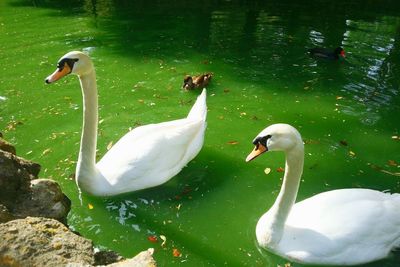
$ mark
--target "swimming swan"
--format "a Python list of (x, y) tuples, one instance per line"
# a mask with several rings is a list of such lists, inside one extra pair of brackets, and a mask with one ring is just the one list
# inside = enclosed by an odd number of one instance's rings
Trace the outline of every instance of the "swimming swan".
[(274, 124), (261, 131), (253, 141), (255, 148), (246, 158), (247, 162), (267, 151), (283, 151), (286, 156), (285, 172), (280, 192), (274, 204), (259, 220), (256, 227), (256, 238), (260, 246), (291, 261), (308, 264), (335, 265), (357, 265), (385, 258), (393, 248), (400, 247), (400, 194), (390, 194), (368, 189), (343, 189), (324, 192), (294, 204), (303, 170), (304, 154), (304, 146), (299, 132), (291, 126), (286, 124)]
[(183, 167), (198, 154), (202, 147), (205, 133), (207, 108), (206, 103), (206, 91), (204, 90), (198, 98), (186, 118), (155, 124), (151, 124), (135, 128), (120, 139), (104, 156), (96, 165), (95, 159), (96, 153), (98, 114), (98, 106), (95, 70), (91, 59), (85, 53), (74, 51), (62, 56), (55, 72), (46, 78), (46, 83), (52, 83), (70, 73), (78, 75), (80, 81), (83, 97), (83, 126), (78, 160), (76, 170), (76, 179), (78, 187), (91, 194), (99, 196), (109, 196), (156, 186), (164, 183), (180, 172)]

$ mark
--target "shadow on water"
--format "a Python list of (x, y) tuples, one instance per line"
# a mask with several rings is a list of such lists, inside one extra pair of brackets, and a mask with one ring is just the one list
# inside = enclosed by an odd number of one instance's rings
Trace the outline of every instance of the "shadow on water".
[[(206, 224), (207, 228), (211, 227), (209, 219), (199, 217), (196, 210), (197, 206), (208, 206), (212, 209), (213, 204), (206, 202), (227, 183), (231, 183), (234, 176), (240, 172), (240, 167), (244, 162), (228, 158), (211, 149), (204, 148), (199, 156), (185, 168), (175, 177), (165, 184), (154, 188), (104, 199), (83, 195), (84, 207), (89, 203), (96, 209), (104, 207), (108, 212), (88, 212), (86, 217), (70, 219), (75, 220), (82, 220), (79, 224), (84, 225), (97, 235), (102, 235), (103, 241), (107, 238), (107, 230), (109, 226), (97, 224), (98, 221), (117, 223), (121, 226), (112, 233), (110, 238), (124, 239), (123, 235), (137, 236), (135, 238), (146, 238), (150, 236), (155, 236), (159, 239), (160, 234), (166, 236), (168, 246), (175, 246), (181, 248), (187, 248), (205, 261), (212, 259), (213, 264), (233, 266), (240, 266), (240, 258), (230, 254), (214, 244), (206, 235), (200, 231), (192, 228), (192, 220), (201, 220), (196, 224)], [(214, 223), (218, 228), (218, 221)], [(229, 208), (234, 210), (234, 205)]]

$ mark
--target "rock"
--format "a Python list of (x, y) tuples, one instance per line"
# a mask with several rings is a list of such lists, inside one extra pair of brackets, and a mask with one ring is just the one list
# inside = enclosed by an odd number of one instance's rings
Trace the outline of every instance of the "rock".
[(37, 177), (38, 169), (40, 170), (40, 165), (32, 162), (29, 162), (10, 153), (0, 150), (0, 187), (2, 191), (0, 195), (0, 202), (7, 206), (14, 203), (16, 198), (17, 197), (24, 192), (28, 191), (30, 187), (30, 180)]
[(9, 211), (8, 208), (0, 203), (0, 223), (8, 222), (9, 221), (15, 219), (15, 215), (14, 217)]
[(113, 251), (104, 250), (102, 251), (97, 251), (94, 256), (95, 258), (95, 264), (96, 266), (100, 265), (101, 266), (110, 264), (124, 260), (124, 258), (117, 253)]
[(133, 258), (132, 259), (128, 259), (123, 261), (107, 265), (107, 267), (155, 267), (157, 266), (155, 261), (153, 257), (152, 256), (154, 252), (154, 248), (151, 248), (147, 249), (149, 250), (143, 251)]
[[(157, 265), (153, 257), (154, 249), (150, 248), (147, 250), (141, 252), (133, 258), (124, 260), (120, 256), (114, 252), (110, 251), (100, 251), (99, 254), (101, 255), (95, 255), (96, 262), (96, 266), (119, 267), (156, 267)], [(107, 265), (105, 264), (110, 263)], [(68, 266), (71, 267), (73, 266)]]
[(2, 239), (0, 243), (0, 266), (66, 266), (68, 263), (79, 264), (75, 266), (86, 266), (94, 264), (94, 255), (92, 242), (71, 232), (65, 225), (53, 219), (26, 217), (28, 218), (14, 220), (0, 225), (0, 235)]
[(106, 266), (120, 267), (133, 266), (145, 266), (151, 267), (156, 266), (152, 257), (153, 249), (143, 252), (133, 259), (125, 260), (115, 252), (107, 251), (101, 251), (95, 254), (92, 242), (74, 233), (66, 227), (66, 219), (71, 207), (71, 202), (63, 193), (58, 183), (49, 179), (37, 179), (40, 169), (40, 165), (16, 156), (11, 152), (3, 151), (4, 146), (0, 146), (0, 266), (50, 266), (66, 266), (75, 267)]
[[(138, 254), (136, 257), (107, 265), (97, 265), (102, 263), (96, 261), (92, 242), (85, 238), (75, 234), (64, 225), (56, 220), (52, 219), (35, 217), (26, 217), (28, 218), (14, 220), (6, 223), (0, 224), (0, 235), (2, 239), (0, 243), (0, 266), (40, 266), (47, 267), (60, 266), (79, 267), (86, 266), (129, 267), (156, 267), (156, 263), (152, 256), (154, 249), (149, 249)], [(114, 261), (121, 258), (115, 253), (111, 252), (103, 253), (103, 257), (109, 257), (107, 261)]]
[(52, 180), (48, 179), (35, 179), (31, 181), (31, 185), (30, 189), (27, 194), (22, 197), (17, 206), (13, 210), (16, 216), (23, 218), (29, 216), (33, 216), (51, 218), (56, 219), (66, 224), (66, 219), (71, 207), (71, 202), (68, 197), (64, 195), (58, 183)]
[(0, 202), (6, 209), (0, 210), (0, 222), (8, 221), (12, 218), (24, 218), (28, 216), (33, 216), (53, 218), (65, 223), (67, 215), (70, 210), (71, 204), (70, 200), (63, 194), (59, 185), (54, 181), (47, 179), (36, 179), (40, 170), (40, 165), (16, 156), (8, 152), (0, 151), (0, 186), (1, 190), (0, 197)]
[(16, 155), (16, 151), (15, 147), (8, 142), (1, 137), (3, 136), (0, 136), (0, 150), (2, 150), (13, 154)]

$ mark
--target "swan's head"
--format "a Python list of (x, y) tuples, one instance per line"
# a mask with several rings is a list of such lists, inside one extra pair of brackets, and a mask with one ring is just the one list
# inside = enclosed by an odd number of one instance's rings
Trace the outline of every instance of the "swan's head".
[(253, 143), (255, 146), (254, 150), (247, 156), (246, 161), (247, 163), (267, 151), (280, 151), (289, 152), (293, 149), (299, 147), (303, 147), (303, 143), (301, 137), (299, 133), (293, 126), (286, 124), (274, 124), (264, 129), (264, 130), (259, 133), (253, 141)]
[(81, 76), (93, 71), (93, 64), (89, 56), (81, 52), (77, 51), (73, 51), (68, 53), (61, 57), (57, 64), (57, 68), (55, 72), (47, 77), (45, 80), (46, 83), (50, 83), (54, 82), (71, 73), (76, 75)]

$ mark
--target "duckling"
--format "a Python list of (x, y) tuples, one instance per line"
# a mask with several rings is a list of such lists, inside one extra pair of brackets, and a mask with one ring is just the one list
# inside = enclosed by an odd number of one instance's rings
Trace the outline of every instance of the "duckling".
[(186, 75), (184, 79), (184, 82), (182, 88), (186, 90), (191, 90), (197, 88), (202, 88), (206, 87), (209, 83), (211, 79), (212, 75), (212, 73), (206, 73), (198, 76), (194, 76)]

